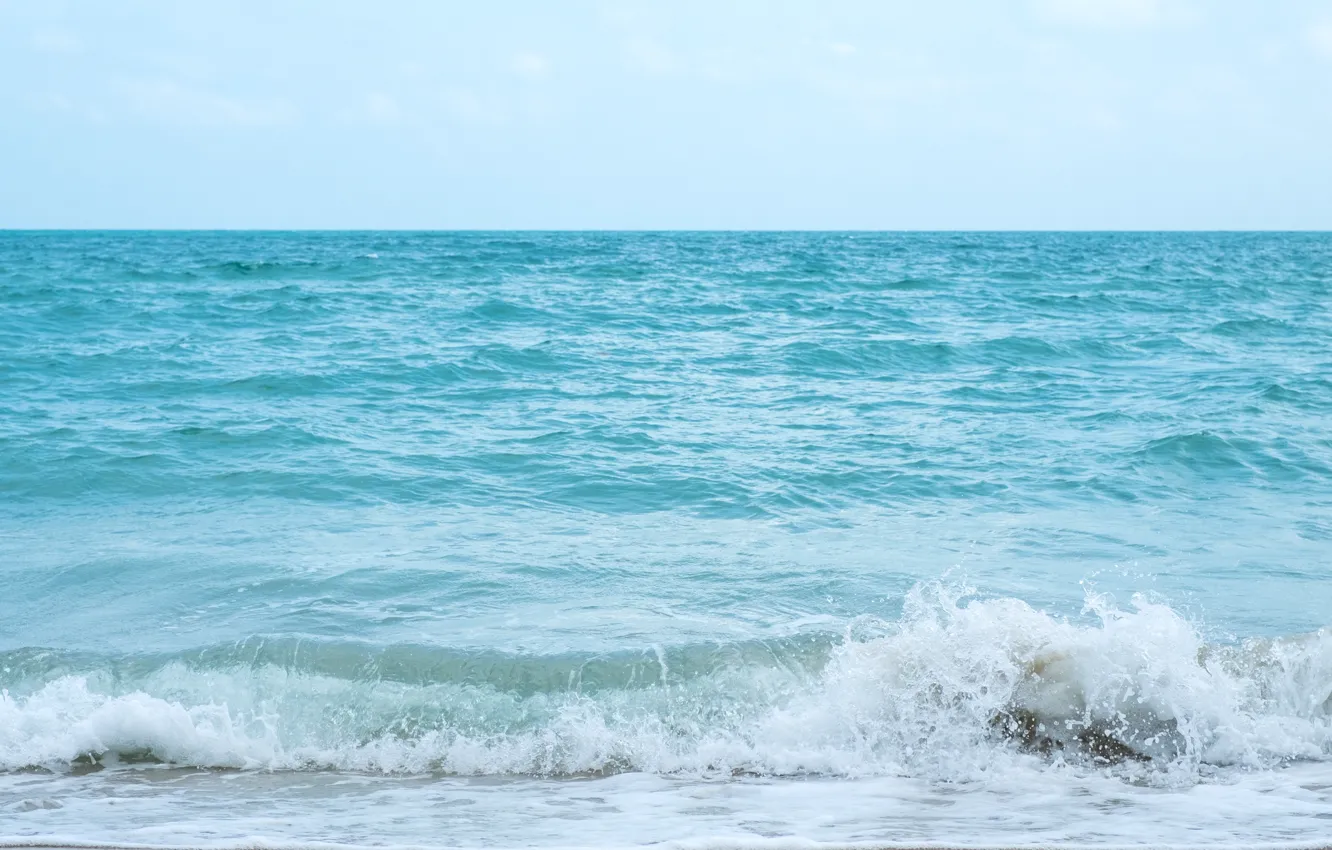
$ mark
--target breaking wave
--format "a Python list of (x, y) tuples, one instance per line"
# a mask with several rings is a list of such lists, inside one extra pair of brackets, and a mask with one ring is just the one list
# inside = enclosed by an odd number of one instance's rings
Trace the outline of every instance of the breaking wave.
[(370, 648), (357, 645), (259, 639), (172, 656), (120, 658), (29, 649), (0, 655), (0, 769), (80, 770), (157, 763), (217, 768), (333, 770), (471, 775), (594, 775), (630, 771), (675, 775), (905, 775), (945, 781), (976, 780), (1002, 764), (1079, 763), (1155, 784), (1187, 785), (1227, 766), (1258, 769), (1332, 757), (1332, 633), (1209, 645), (1191, 622), (1164, 603), (1137, 596), (1127, 609), (1089, 595), (1084, 620), (1061, 620), (1013, 598), (980, 599), (961, 588), (932, 584), (913, 589), (897, 622), (857, 619), (842, 634), (582, 656), (519, 657), (408, 646)]

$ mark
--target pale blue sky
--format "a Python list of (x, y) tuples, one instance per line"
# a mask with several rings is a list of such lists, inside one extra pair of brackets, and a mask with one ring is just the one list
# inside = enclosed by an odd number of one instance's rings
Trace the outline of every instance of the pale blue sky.
[(1332, 228), (1332, 2), (1185, 0), (1013, 0), (1009, 2), (483, 2), (77, 2), (0, 0), (0, 227), (1081, 229), (1086, 228)]

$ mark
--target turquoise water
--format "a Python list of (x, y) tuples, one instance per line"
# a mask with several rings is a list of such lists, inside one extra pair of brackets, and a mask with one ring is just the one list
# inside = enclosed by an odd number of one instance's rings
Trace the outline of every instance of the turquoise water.
[(247, 841), (454, 846), (624, 846), (668, 840), (731, 846), (788, 841), (1141, 844), (1299, 843), (1332, 837), (1332, 580), (1332, 236), (1322, 234), (414, 233), (7, 233), (0, 233), (0, 810), (0, 838), (230, 846)]

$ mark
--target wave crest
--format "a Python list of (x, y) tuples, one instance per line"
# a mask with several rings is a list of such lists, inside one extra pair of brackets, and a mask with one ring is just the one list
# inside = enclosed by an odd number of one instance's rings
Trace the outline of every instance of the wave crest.
[[(842, 636), (799, 642), (702, 647), (586, 658), (490, 658), (485, 665), (417, 663), (425, 648), (376, 651), (396, 664), (368, 664), (349, 649), (297, 652), (287, 644), (266, 652), (261, 645), (121, 665), (28, 652), (22, 667), (25, 692), (0, 696), (0, 769), (153, 761), (208, 767), (348, 770), (476, 775), (596, 775), (630, 770), (683, 775), (908, 775), (957, 782), (982, 777), (1001, 763), (1078, 762), (1153, 782), (1190, 783), (1228, 766), (1260, 769), (1332, 755), (1332, 637), (1328, 633), (1210, 646), (1191, 623), (1165, 604), (1139, 597), (1125, 610), (1093, 595), (1087, 601), (1090, 625), (1056, 618), (1015, 599), (976, 599), (960, 588), (929, 584), (912, 590), (900, 621), (856, 620)], [(573, 674), (590, 666), (598, 671), (587, 683)]]

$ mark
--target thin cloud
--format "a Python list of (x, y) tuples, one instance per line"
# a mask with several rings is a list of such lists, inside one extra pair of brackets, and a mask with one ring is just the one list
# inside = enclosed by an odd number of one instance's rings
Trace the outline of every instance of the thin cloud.
[(397, 101), (392, 97), (382, 92), (372, 92), (365, 97), (360, 109), (356, 113), (356, 117), (368, 123), (389, 125), (398, 123), (402, 117), (402, 111)]
[(39, 52), (61, 54), (75, 54), (83, 51), (83, 41), (70, 32), (59, 30), (42, 30), (32, 34), (30, 41), (32, 47)]
[(121, 81), (116, 87), (134, 112), (140, 115), (169, 123), (192, 125), (261, 127), (291, 124), (296, 121), (296, 112), (288, 102), (278, 99), (262, 99), (254, 100), (230, 97), (187, 87), (171, 80), (159, 79), (154, 80), (132, 79)]
[(1307, 41), (1314, 51), (1326, 57), (1332, 58), (1332, 21), (1315, 23), (1307, 32)]
[(539, 79), (548, 75), (550, 71), (550, 62), (540, 54), (528, 52), (516, 55), (513, 60), (512, 67), (515, 73), (522, 77), (529, 79)]
[(679, 58), (671, 51), (651, 41), (644, 39), (632, 39), (624, 45), (625, 54), (631, 68), (653, 75), (670, 75), (678, 72), (682, 66)]

